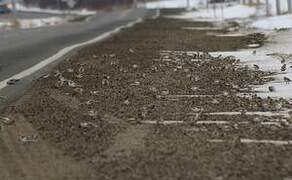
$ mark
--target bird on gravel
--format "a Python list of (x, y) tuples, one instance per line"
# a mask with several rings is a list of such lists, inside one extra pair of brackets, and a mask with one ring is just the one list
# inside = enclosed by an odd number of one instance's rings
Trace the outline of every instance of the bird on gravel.
[(283, 77), (285, 78), (283, 78), (286, 83), (289, 84), (291, 81), (291, 79), (285, 76)]
[(254, 64), (253, 66), (256, 71), (258, 71), (260, 69), (258, 65)]
[(203, 59), (204, 57), (204, 55), (199, 53), (199, 59)]
[(287, 67), (287, 65), (285, 63), (281, 68), (282, 73), (284, 71), (286, 71)]
[(256, 55), (257, 51), (255, 50), (251, 53), (254, 55)]
[(202, 59), (203, 58), (203, 54), (202, 54), (199, 52), (198, 52), (194, 54), (193, 57), (195, 59)]
[(268, 88), (270, 92), (275, 92), (276, 90), (274, 86), (269, 86)]
[(276, 111), (280, 111), (282, 109), (283, 105), (282, 103), (277, 101), (278, 102), (275, 102), (274, 108)]
[(286, 60), (285, 59), (284, 57), (280, 56), (281, 60), (281, 63), (284, 64)]
[(219, 59), (222, 58), (222, 54), (220, 54), (216, 57), (215, 58), (215, 59)]

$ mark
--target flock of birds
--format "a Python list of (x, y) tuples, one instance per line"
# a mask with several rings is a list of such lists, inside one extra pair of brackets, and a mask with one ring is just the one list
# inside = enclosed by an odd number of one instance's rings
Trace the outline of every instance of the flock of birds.
[[(279, 54), (278, 54), (272, 53), (274, 54), (266, 54), (269, 56), (276, 56), (280, 58), (281, 60), (281, 65), (282, 63), (281, 69), (280, 67), (281, 72), (285, 72), (287, 69), (286, 58)], [(288, 84), (292, 81), (289, 77), (285, 76), (284, 75), (283, 79), (286, 84)], [(273, 86), (269, 86), (268, 89), (271, 92), (275, 92), (276, 90), (277, 89)], [(260, 70), (260, 67), (256, 64), (253, 65), (253, 66), (255, 70)], [(256, 51), (257, 50), (253, 51), (253, 54), (256, 55)], [(292, 68), (292, 66), (289, 67)]]

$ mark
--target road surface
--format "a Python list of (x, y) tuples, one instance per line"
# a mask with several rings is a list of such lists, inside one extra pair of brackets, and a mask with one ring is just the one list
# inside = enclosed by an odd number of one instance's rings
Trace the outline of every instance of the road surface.
[[(60, 50), (68, 46), (82, 42), (87, 41), (104, 33), (126, 24), (128, 23), (147, 16), (153, 16), (154, 12), (143, 9), (132, 9), (128, 10), (117, 10), (113, 12), (108, 12), (92, 16), (89, 21), (69, 23), (61, 25), (41, 28), (21, 30), (16, 30), (1, 32), (0, 37), (0, 62), (1, 66), (0, 75), (0, 82), (26, 69), (55, 54)], [(23, 87), (29, 83), (29, 82), (22, 81), (18, 86), (13, 86), (13, 87), (0, 90), (1, 96), (15, 96), (16, 91), (22, 91)], [(33, 79), (29, 79), (30, 82)]]

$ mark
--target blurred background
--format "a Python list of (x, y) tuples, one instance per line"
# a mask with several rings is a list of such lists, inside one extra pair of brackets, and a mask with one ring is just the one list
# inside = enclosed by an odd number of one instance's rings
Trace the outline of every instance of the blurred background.
[[(230, 13), (244, 13), (246, 8), (242, 7), (252, 7), (262, 12), (256, 15), (267, 16), (288, 14), (292, 13), (292, 0), (0, 0), (0, 31), (4, 29), (8, 30), (12, 28), (31, 28), (61, 24), (79, 19), (80, 20), (87, 20), (84, 17), (107, 11), (111, 11), (119, 9), (144, 8), (148, 9), (171, 8), (184, 8), (188, 11), (200, 10), (205, 9), (213, 13), (214, 16), (222, 16), (224, 15), (224, 9), (236, 5), (244, 5), (239, 7), (241, 11), (233, 11)], [(223, 15), (218, 15), (219, 12)]]
[(20, 28), (32, 28), (60, 24), (77, 19), (87, 19), (85, 18), (79, 18), (84, 17), (107, 11), (111, 11), (117, 9), (124, 9), (135, 8), (143, 6), (145, 0), (0, 0), (0, 31), (4, 29), (6, 30), (17, 27)]

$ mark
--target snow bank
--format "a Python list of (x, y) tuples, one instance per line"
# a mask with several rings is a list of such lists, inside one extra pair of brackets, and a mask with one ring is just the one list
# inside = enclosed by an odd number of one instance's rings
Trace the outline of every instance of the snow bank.
[(0, 28), (6, 26), (6, 23), (0, 22)]
[[(149, 9), (164, 8), (183, 8), (187, 7), (187, 1), (185, 0), (159, 0), (161, 1), (147, 2), (145, 5), (145, 7)], [(192, 8), (193, 7), (204, 6), (206, 2), (205, 0), (190, 0), (190, 4)]]
[[(271, 15), (275, 15), (276, 13), (276, 0), (269, 0), (269, 6)], [(280, 2), (280, 6), (282, 14), (283, 12), (287, 12), (288, 10), (287, 0), (279, 0)], [(265, 3), (266, 0), (261, 0), (262, 3)]]
[(247, 18), (251, 16), (253, 16), (259, 13), (255, 7), (251, 7), (243, 5), (237, 4), (238, 5), (224, 6), (217, 5), (216, 10), (211, 9), (211, 6), (208, 11), (208, 9), (201, 9), (197, 11), (193, 11), (184, 13), (180, 15), (172, 16), (171, 15), (172, 18), (187, 19), (199, 20), (198, 19), (217, 21), (216, 20), (236, 19), (240, 19)]
[[(183, 8), (187, 6), (187, 0), (156, 0), (158, 1), (150, 2), (146, 3), (145, 7), (148, 8), (152, 9), (155, 8)], [(195, 8), (202, 7), (206, 7), (206, 0), (190, 0), (190, 3), (191, 7), (197, 7)], [(269, 10), (271, 15), (275, 15), (276, 13), (276, 0), (268, 0), (269, 2)], [(287, 0), (280, 0), (280, 4), (281, 12), (284, 13), (288, 11), (288, 9)], [(237, 14), (236, 17), (236, 18), (239, 16), (246, 16), (245, 14), (247, 13), (248, 15), (249, 11), (249, 10), (245, 12), (241, 10), (239, 11), (234, 11), (231, 13)], [(266, 4), (266, 0), (260, 0), (260, 3), (264, 4), (265, 2)], [(264, 7), (264, 11), (266, 11), (265, 9)], [(252, 8), (255, 9), (255, 7)]]
[[(30, 19), (18, 19), (17, 21), (17, 25), (15, 25), (15, 27), (22, 29), (37, 28), (39, 27), (52, 26), (65, 23), (67, 22), (67, 19), (59, 17), (50, 17), (48, 18)], [(13, 22), (8, 21), (6, 22), (0, 22), (0, 29), (6, 29), (10, 27), (10, 28), (14, 26), (13, 23)]]
[(288, 28), (292, 28), (292, 15), (283, 15), (279, 16), (276, 16), (260, 19), (256, 21), (251, 24), (251, 27), (262, 29), (273, 30), (273, 29)]
[(34, 19), (21, 19), (19, 20), (19, 24), (20, 28), (25, 29), (31, 28), (35, 28), (47, 26), (51, 26), (61, 24), (66, 22), (67, 21), (63, 18), (57, 17), (48, 17), (50, 18)]
[[(272, 57), (267, 55), (268, 54), (276, 51), (269, 50), (265, 48), (259, 48), (257, 51), (256, 55), (252, 53), (254, 49), (248, 50), (244, 50), (233, 52), (222, 52), (210, 53), (213, 55), (217, 55), (221, 54), (224, 56), (234, 56), (239, 59), (240, 59), (243, 66), (247, 65), (251, 68), (254, 68), (254, 64), (258, 65), (260, 68), (260, 70), (277, 73), (276, 75), (272, 76), (274, 80), (266, 84), (258, 86), (253, 86), (254, 91), (258, 92), (257, 95), (261, 97), (265, 97), (280, 98), (280, 97), (288, 99), (292, 99), (292, 83), (287, 83), (284, 81), (284, 77), (289, 77), (292, 81), (292, 69), (288, 67), (291, 66), (292, 61), (287, 60), (286, 62), (287, 66), (287, 70), (283, 71), (282, 73), (281, 68), (283, 65), (280, 59), (276, 57)], [(276, 90), (275, 92), (269, 92), (268, 87), (270, 86), (274, 86)]]
[[(241, 60), (243, 66), (247, 65), (252, 69), (254, 64), (259, 66), (260, 70), (272, 72), (276, 72), (276, 75), (272, 76), (274, 79), (273, 81), (261, 86), (254, 86), (254, 90), (258, 92), (257, 94), (261, 97), (267, 97), (269, 96), (275, 98), (280, 98), (280, 97), (288, 99), (292, 99), (292, 82), (287, 84), (284, 80), (284, 76), (292, 80), (292, 68), (289, 67), (292, 66), (292, 30), (287, 30), (289, 31), (284, 31), (280, 33), (275, 32), (270, 34), (269, 42), (264, 45), (263, 47), (256, 49), (256, 54), (252, 53), (255, 49), (248, 49), (232, 52), (217, 52), (212, 54), (216, 55), (221, 54), (224, 56), (232, 55)], [(268, 87), (270, 86), (274, 86), (276, 90), (275, 92), (269, 92)], [(282, 71), (281, 69), (285, 62), (286, 65), (286, 70)], [(284, 63), (280, 61), (283, 59), (284, 56), (285, 61)]]
[(38, 12), (42, 13), (57, 14), (67, 14), (84, 15), (92, 15), (96, 14), (96, 11), (90, 11), (86, 9), (75, 10), (69, 11), (60, 10), (50, 9), (42, 9), (38, 7), (31, 7), (33, 6), (28, 7), (21, 5), (23, 4), (16, 3), (16, 8), (18, 11), (29, 12)]
[(11, 27), (11, 23), (9, 22), (0, 22), (0, 29), (9, 27), (10, 25)]

